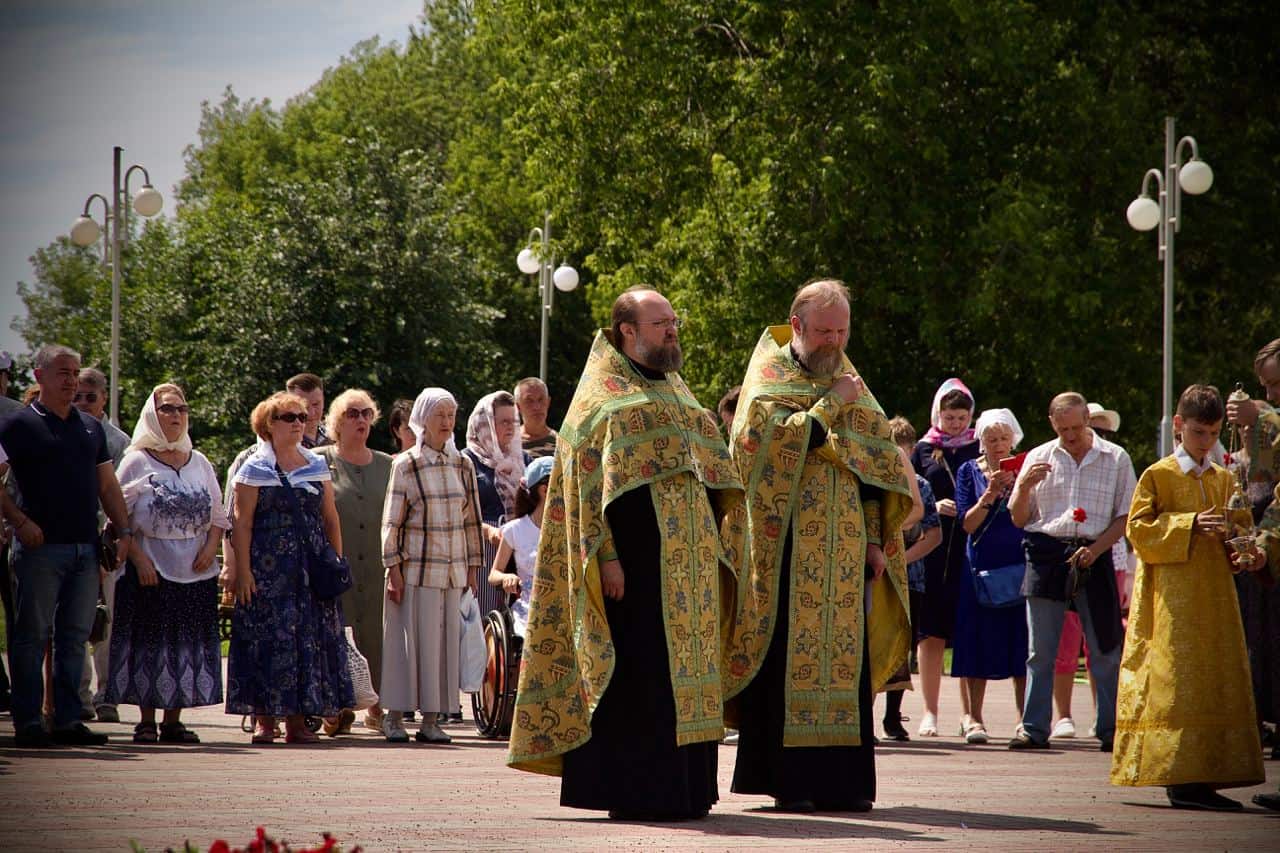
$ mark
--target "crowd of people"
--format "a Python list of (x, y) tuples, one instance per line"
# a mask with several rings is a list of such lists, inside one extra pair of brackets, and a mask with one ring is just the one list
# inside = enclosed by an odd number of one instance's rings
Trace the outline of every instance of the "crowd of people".
[[(350, 731), (357, 719), (392, 743), (450, 743), (444, 724), (460, 720), (460, 639), (467, 608), (509, 611), (521, 664), (508, 761), (513, 767), (561, 776), (561, 804), (634, 820), (703, 817), (718, 799), (717, 750), (723, 738), (737, 745), (732, 790), (771, 797), (782, 811), (868, 811), (876, 799), (874, 700), (883, 692), (882, 736), (909, 742), (903, 698), (919, 679), (921, 739), (954, 731), (966, 744), (987, 744), (987, 682), (1009, 680), (1018, 717), (1007, 748), (1031, 752), (1077, 734), (1069, 697), (1083, 646), (1094, 700), (1096, 736), (1117, 785), (1162, 786), (1176, 808), (1240, 809), (1218, 790), (1262, 783), (1263, 744), (1280, 720), (1280, 594), (1280, 338), (1262, 347), (1253, 366), (1265, 400), (1193, 384), (1177, 401), (1177, 450), (1138, 476), (1117, 435), (1120, 417), (1072, 390), (1053, 395), (1046, 414), (1056, 438), (1019, 454), (1024, 428), (1009, 408), (978, 408), (975, 393), (958, 377), (940, 384), (922, 438), (905, 417), (888, 417), (845, 353), (851, 321), (848, 289), (825, 278), (799, 288), (786, 323), (763, 330), (741, 384), (708, 411), (681, 381), (680, 318), (657, 290), (633, 287), (614, 303), (610, 327), (598, 333), (560, 430), (550, 428), (548, 388), (534, 377), (481, 397), (467, 417), (463, 449), (455, 444), (460, 405), (446, 388), (393, 402), (386, 418), (395, 456), (369, 446), (383, 412), (369, 391), (344, 388), (327, 406), (322, 378), (302, 372), (255, 406), (247, 421), (254, 437), (222, 478), (191, 441), (187, 390), (164, 382), (147, 397), (130, 436), (105, 417), (106, 378), (67, 346), (45, 345), (34, 355), (35, 383), (24, 406), (0, 391), (0, 502), (6, 524), (3, 591), (12, 681), (0, 684), (21, 748), (105, 744), (86, 721), (119, 722), (119, 706), (138, 707), (135, 743), (199, 743), (181, 711), (216, 704), (251, 721), (252, 743), (301, 743)], [(948, 649), (962, 718), (940, 722), (939, 702)], [(232, 609), (224, 686), (218, 617), (220, 598)], [(361, 701), (357, 660), (366, 665), (373, 700)], [(1254, 802), (1280, 809), (1280, 795), (1259, 795)]]

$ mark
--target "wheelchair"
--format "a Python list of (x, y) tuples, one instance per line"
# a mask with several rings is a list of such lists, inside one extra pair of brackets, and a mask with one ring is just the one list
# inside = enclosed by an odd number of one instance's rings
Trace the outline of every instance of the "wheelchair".
[(472, 694), (472, 706), (476, 729), (483, 738), (502, 739), (509, 737), (516, 698), (523, 641), (517, 633), (508, 606), (487, 613), (484, 622), (484, 635), (486, 647), (486, 668), (480, 692)]

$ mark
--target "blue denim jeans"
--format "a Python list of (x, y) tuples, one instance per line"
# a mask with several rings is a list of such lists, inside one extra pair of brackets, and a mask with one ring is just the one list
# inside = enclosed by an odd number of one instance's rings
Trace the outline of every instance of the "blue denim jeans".
[(85, 659), (85, 646), (94, 618), (99, 578), (96, 548), (91, 544), (63, 545), (59, 544), (30, 549), (14, 548), (15, 606), (16, 618), (9, 652), (12, 671), (12, 714), (16, 732), (40, 724), (44, 685), (42, 665), (46, 640), (53, 638), (54, 728), (68, 728), (78, 721), (81, 708), (78, 691)]
[[(1068, 602), (1029, 596), (1026, 600), (1029, 651), (1027, 663), (1023, 726), (1029, 737), (1038, 742), (1047, 742), (1051, 731), (1054, 666)], [(1086, 595), (1082, 592), (1075, 597), (1074, 604), (1080, 616), (1089, 652), (1089, 664), (1097, 690), (1097, 736), (1105, 742), (1114, 738), (1118, 674), (1123, 647), (1123, 642), (1105, 654), (1099, 650), (1094, 624), (1091, 618)]]

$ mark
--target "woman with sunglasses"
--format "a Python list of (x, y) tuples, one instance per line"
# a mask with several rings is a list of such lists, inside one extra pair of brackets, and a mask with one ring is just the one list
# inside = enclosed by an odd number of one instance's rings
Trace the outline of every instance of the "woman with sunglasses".
[[(341, 597), (345, 624), (353, 629), (356, 645), (368, 660), (373, 689), (379, 691), (382, 654), (382, 619), (384, 587), (380, 532), (382, 508), (391, 471), (392, 456), (367, 447), (371, 429), (381, 416), (378, 407), (366, 390), (348, 389), (330, 403), (324, 430), (336, 442), (315, 451), (327, 464), (330, 472), (345, 554), (351, 567), (354, 587)], [(326, 721), (324, 731), (331, 736), (349, 731), (355, 714), (345, 710), (336, 721)], [(364, 723), (367, 727), (380, 731), (382, 712), (378, 704), (366, 711)]]
[[(181, 387), (161, 383), (147, 399), (117, 473), (135, 533), (124, 574), (117, 583), (105, 703), (138, 705), (142, 714), (133, 736), (134, 743), (199, 743), (199, 737), (180, 722), (181, 709), (219, 704), (223, 699), (220, 645), (216, 614), (218, 566), (216, 556), (221, 536), (229, 524), (223, 508), (217, 474), (205, 456), (192, 448), (188, 432), (190, 410)], [(162, 720), (157, 728), (156, 709), (163, 709)]]
[(232, 537), (237, 560), (231, 580), (236, 600), (228, 658), (227, 714), (255, 715), (253, 744), (271, 743), (275, 736), (275, 717), (285, 717), (285, 740), (290, 743), (313, 743), (319, 738), (305, 726), (305, 716), (334, 717), (354, 704), (339, 602), (319, 599), (313, 594), (305, 576), (306, 546), (314, 553), (320, 551), (326, 538), (340, 555), (343, 545), (329, 468), (323, 459), (301, 446), (307, 418), (305, 400), (283, 391), (257, 404), (249, 420), (259, 439), (258, 446), (235, 474)]

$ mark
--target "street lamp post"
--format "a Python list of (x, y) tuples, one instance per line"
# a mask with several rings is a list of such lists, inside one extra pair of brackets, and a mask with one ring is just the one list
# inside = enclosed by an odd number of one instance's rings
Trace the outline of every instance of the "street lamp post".
[[(539, 293), (541, 300), (541, 334), (539, 378), (545, 383), (547, 378), (549, 321), (553, 309), (554, 293), (556, 289), (566, 292), (574, 290), (579, 282), (579, 276), (574, 268), (564, 263), (555, 268), (550, 246), (551, 236), (550, 215), (548, 211), (544, 216), (544, 225), (540, 228), (536, 227), (531, 230), (525, 248), (517, 255), (517, 266), (521, 272), (530, 275), (537, 273)], [(540, 246), (534, 249), (535, 242)]]
[(110, 265), (112, 278), (109, 401), (108, 414), (116, 424), (120, 423), (118, 408), (119, 377), (120, 297), (123, 259), (121, 251), (127, 239), (128, 187), (130, 177), (135, 170), (142, 172), (144, 184), (133, 198), (134, 211), (145, 217), (155, 216), (160, 210), (164, 200), (153, 186), (146, 168), (136, 164), (132, 165), (122, 174), (122, 147), (115, 145), (113, 164), (113, 189), (110, 201), (99, 193), (93, 193), (86, 199), (82, 213), (70, 230), (70, 238), (76, 245), (87, 247), (97, 240), (102, 230), (89, 214), (93, 199), (102, 200), (104, 207), (103, 263)]
[[(1175, 235), (1181, 228), (1181, 195), (1183, 191), (1196, 196), (1205, 192), (1212, 186), (1213, 172), (1206, 162), (1200, 159), (1196, 139), (1186, 135), (1175, 143), (1175, 119), (1166, 116), (1164, 170), (1152, 168), (1144, 175), (1140, 195), (1129, 204), (1126, 213), (1128, 222), (1135, 230), (1148, 231), (1158, 227), (1158, 256), (1163, 262), (1163, 332), (1162, 415), (1160, 429), (1160, 455), (1166, 456), (1173, 452), (1173, 321), (1174, 251)], [(1156, 181), (1158, 202), (1149, 193), (1151, 180)], [(1184, 149), (1190, 147), (1190, 159), (1184, 164), (1182, 160)]]

